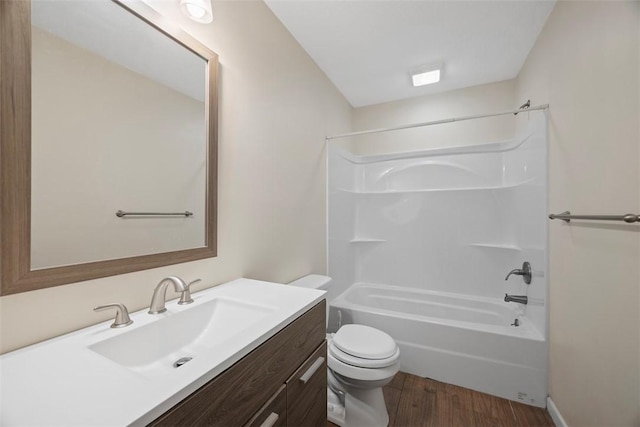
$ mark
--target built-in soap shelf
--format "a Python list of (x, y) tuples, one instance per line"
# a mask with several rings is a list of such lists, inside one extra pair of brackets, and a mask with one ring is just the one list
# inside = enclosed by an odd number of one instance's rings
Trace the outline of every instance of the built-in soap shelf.
[(516, 188), (530, 184), (535, 180), (533, 179), (527, 180), (510, 184), (505, 184), (490, 186), (468, 187), (437, 188), (421, 189), (395, 190), (357, 190), (341, 188), (338, 188), (337, 191), (355, 194), (404, 194), (419, 193), (442, 192), (453, 192), (476, 191), (489, 191), (511, 189)]
[(386, 242), (386, 239), (368, 238), (360, 237), (356, 237), (349, 241), (349, 243), (381, 243)]
[(502, 250), (511, 251), (517, 251), (519, 252), (523, 250), (521, 247), (513, 244), (491, 243), (471, 243), (470, 246), (488, 249)]

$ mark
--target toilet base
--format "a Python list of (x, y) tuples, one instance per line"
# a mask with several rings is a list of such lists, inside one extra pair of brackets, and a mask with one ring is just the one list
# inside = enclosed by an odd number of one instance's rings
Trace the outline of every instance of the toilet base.
[(327, 411), (327, 417), (329, 421), (341, 427), (387, 427), (389, 423), (389, 418), (384, 399), (382, 388), (366, 389), (352, 389), (348, 391), (345, 396), (345, 405), (343, 406), (338, 397), (333, 391), (328, 388)]
[(344, 406), (340, 401), (337, 395), (329, 388), (327, 388), (327, 417), (328, 421), (339, 426), (344, 427), (345, 425), (345, 410)]

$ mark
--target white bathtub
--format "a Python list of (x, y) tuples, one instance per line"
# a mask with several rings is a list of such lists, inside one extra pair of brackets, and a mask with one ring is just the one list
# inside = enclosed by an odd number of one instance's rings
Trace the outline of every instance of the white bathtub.
[[(401, 350), (401, 371), (438, 380), (536, 406), (545, 407), (547, 395), (547, 380), (546, 376), (547, 348), (543, 337), (523, 315), (523, 307), (516, 303), (506, 303), (501, 300), (383, 285), (356, 283), (330, 302), (329, 330), (334, 331), (343, 324), (357, 323), (375, 327), (388, 333), (395, 339)], [(520, 325), (516, 327), (511, 325), (517, 317)]]

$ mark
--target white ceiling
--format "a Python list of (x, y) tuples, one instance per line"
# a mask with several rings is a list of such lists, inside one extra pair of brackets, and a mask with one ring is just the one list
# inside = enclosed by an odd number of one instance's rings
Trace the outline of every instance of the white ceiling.
[[(353, 106), (357, 107), (441, 92), (515, 78), (555, 4), (555, 0), (470, 1), (392, 0), (265, 0), (268, 6)], [(429, 63), (443, 63), (442, 80), (436, 84), (415, 88), (411, 84), (410, 71)]]

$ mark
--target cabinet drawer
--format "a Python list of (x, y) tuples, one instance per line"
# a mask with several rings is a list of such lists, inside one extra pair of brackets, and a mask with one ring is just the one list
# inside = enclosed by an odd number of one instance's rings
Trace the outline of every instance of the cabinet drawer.
[(286, 383), (287, 403), (287, 426), (327, 426), (327, 346), (325, 341), (305, 362), (292, 376)]
[(309, 356), (319, 344), (325, 340), (325, 312), (326, 302), (323, 300), (221, 374), (205, 385), (149, 425), (158, 426), (240, 426), (245, 424), (279, 389), (292, 374)]
[(287, 413), (286, 386), (283, 384), (276, 394), (259, 410), (245, 426), (246, 427), (279, 427), (286, 426)]

